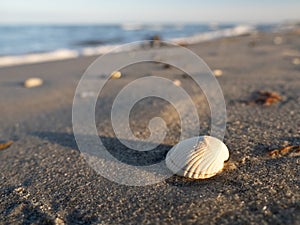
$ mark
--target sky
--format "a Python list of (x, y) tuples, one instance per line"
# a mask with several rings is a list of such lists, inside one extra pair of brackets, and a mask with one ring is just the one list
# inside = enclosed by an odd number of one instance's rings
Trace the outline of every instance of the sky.
[(195, 23), (200, 22), (238, 22), (261, 23), (269, 23), (287, 21), (300, 21), (300, 0), (205, 0), (153, 0), (149, 1), (143, 0), (0, 0), (0, 24), (29, 24), (33, 23), (42, 24), (69, 24), (102, 23), (184, 23), (191, 22)]

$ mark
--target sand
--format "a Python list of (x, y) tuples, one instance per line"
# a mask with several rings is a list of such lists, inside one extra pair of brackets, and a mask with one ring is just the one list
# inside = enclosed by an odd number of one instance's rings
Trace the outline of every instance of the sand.
[[(0, 83), (1, 87), (0, 104), (0, 141), (14, 140), (13, 146), (0, 151), (0, 224), (7, 224), (59, 224), (59, 222), (69, 224), (300, 224), (300, 158), (296, 154), (273, 158), (268, 156), (269, 152), (284, 145), (300, 145), (300, 104), (300, 66), (293, 64), (294, 53), (299, 50), (300, 42), (299, 33), (293, 32), (285, 33), (260, 33), (247, 36), (223, 39), (187, 46), (203, 58), (212, 70), (221, 68), (223, 75), (217, 78), (223, 91), (227, 107), (227, 128), (224, 140), (230, 151), (230, 158), (224, 172), (210, 179), (193, 181), (174, 176), (157, 184), (143, 187), (133, 187), (117, 184), (104, 178), (91, 169), (78, 150), (72, 131), (72, 102), (77, 84), (84, 71), (97, 57), (87, 57), (62, 61), (10, 67), (0, 69)], [(113, 152), (133, 164), (137, 162), (134, 153), (126, 149), (116, 140), (110, 122), (109, 110), (115, 96), (122, 87), (138, 77), (143, 76), (156, 75), (179, 81), (181, 86), (186, 89), (198, 106), (202, 134), (207, 134), (209, 130), (209, 110), (202, 93), (196, 88), (195, 84), (179, 70), (154, 63), (142, 63), (121, 70), (122, 77), (109, 83), (102, 93), (105, 104), (96, 104), (96, 122), (100, 137)], [(153, 116), (162, 116), (170, 129), (166, 138), (155, 154), (157, 160), (163, 160), (164, 155), (178, 140), (180, 129), (178, 117), (173, 107), (158, 99), (145, 99), (134, 108), (132, 114), (132, 128), (137, 136), (145, 137), (149, 134), (145, 126)], [(283, 97), (281, 102), (267, 106), (246, 103), (252, 93), (261, 90), (278, 92)], [(43, 86), (27, 89), (22, 86), (24, 80), (31, 77), (38, 77), (44, 80)], [(282, 43), (274, 45), (274, 37), (282, 37)], [(152, 159), (145, 158), (143, 162), (148, 162)]]

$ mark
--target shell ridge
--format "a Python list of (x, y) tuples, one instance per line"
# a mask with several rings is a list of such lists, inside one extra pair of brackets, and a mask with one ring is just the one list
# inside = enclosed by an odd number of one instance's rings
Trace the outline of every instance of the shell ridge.
[(199, 164), (206, 158), (204, 157), (207, 147), (207, 143), (200, 142), (202, 143), (199, 144), (198, 142), (197, 145), (194, 149), (194, 152), (193, 152), (191, 157), (190, 158), (187, 162), (186, 164), (189, 165), (186, 168), (187, 172), (191, 172), (193, 173), (199, 168)]
[(211, 165), (214, 158), (214, 154), (210, 154), (209, 158), (204, 159), (203, 158), (202, 163), (206, 163), (204, 164), (200, 167), (199, 165), (198, 170), (198, 171), (196, 172), (201, 173), (201, 171), (203, 171), (207, 169), (207, 167), (209, 167)]
[(214, 137), (208, 136), (201, 136), (184, 140), (180, 142), (169, 151), (166, 157), (166, 164), (169, 169), (175, 173), (179, 175), (191, 178), (198, 179), (203, 179), (211, 177), (222, 171), (223, 166), (225, 161), (229, 158), (229, 152), (227, 146), (223, 142), (218, 139)]

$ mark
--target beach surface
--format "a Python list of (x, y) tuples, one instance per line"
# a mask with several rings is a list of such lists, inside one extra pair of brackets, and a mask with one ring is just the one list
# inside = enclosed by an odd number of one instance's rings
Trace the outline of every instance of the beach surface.
[[(187, 224), (300, 224), (300, 158), (297, 152), (276, 157), (270, 157), (269, 152), (287, 145), (300, 146), (300, 66), (295, 59), (300, 57), (300, 30), (295, 30), (279, 33), (257, 33), (245, 36), (220, 39), (187, 46), (204, 60), (212, 70), (219, 69), (224, 73), (217, 78), (223, 91), (227, 109), (227, 125), (224, 143), (228, 146), (230, 157), (223, 172), (209, 179), (201, 180), (190, 180), (175, 176), (154, 185), (135, 187), (117, 184), (96, 173), (88, 164), (80, 153), (73, 134), (72, 125), (72, 105), (76, 87), (82, 75), (87, 68), (97, 57), (93, 56), (54, 62), (48, 62), (0, 68), (1, 103), (0, 114), (0, 142), (11, 141), (15, 142), (8, 148), (0, 151), (0, 224)], [(110, 109), (115, 96), (125, 85), (138, 78), (153, 75), (179, 81), (196, 103), (201, 123), (200, 134), (208, 134), (210, 127), (209, 107), (202, 92), (196, 87), (195, 83), (180, 70), (157, 63), (141, 63), (122, 69), (122, 78), (109, 81), (101, 94), (104, 104), (96, 104), (96, 123), (99, 136), (109, 149), (132, 164), (137, 163), (134, 152), (128, 151), (118, 142), (110, 123)], [(175, 109), (161, 99), (144, 99), (132, 111), (132, 129), (136, 136), (143, 138), (150, 134), (147, 125), (151, 118), (158, 116), (165, 120), (169, 130), (163, 143), (158, 147), (156, 160), (163, 160), (166, 152), (178, 142), (180, 133), (180, 122)], [(247, 101), (256, 91), (269, 91), (278, 93), (282, 98), (280, 102), (266, 106)], [(26, 90), (21, 84), (29, 77), (38, 77), (44, 79), (44, 85)], [(145, 158), (143, 162), (148, 163), (152, 160)]]

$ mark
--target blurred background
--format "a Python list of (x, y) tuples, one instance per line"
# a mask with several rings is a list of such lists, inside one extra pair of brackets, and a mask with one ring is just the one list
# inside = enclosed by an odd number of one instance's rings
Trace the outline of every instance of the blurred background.
[(150, 39), (155, 36), (165, 40), (172, 40), (176, 38), (183, 38), (201, 34), (205, 34), (207, 39), (223, 36), (224, 32), (208, 36), (208, 32), (234, 28), (241, 25), (251, 25), (251, 29), (256, 29), (260, 31), (280, 29), (282, 25), (291, 24), (300, 20), (300, 1), (296, 0), (281, 1), (277, 0), (269, 0), (239, 1), (235, 0), (223, 1), (198, 1), (194, 0), (186, 1), (172, 0), (161, 1), (155, 0), (147, 1), (130, 0), (126, 1), (115, 0), (111, 1), (57, 0), (50, 1), (42, 0), (30, 0), (26, 1), (14, 0), (1, 0), (0, 5), (0, 61), (0, 65), (22, 62), (20, 58), (13, 58), (16, 56), (32, 54), (41, 61), (48, 59), (51, 52), (51, 58), (71, 58), (83, 55), (91, 55), (105, 53), (106, 47), (139, 40)]
[[(299, 173), (300, 117), (300, 0), (213, 0), (207, 1), (191, 0), (185, 1), (173, 0), (153, 1), (123, 0), (0, 0), (0, 197), (0, 224), (209, 224), (299, 224), (300, 218)], [(170, 48), (161, 47), (159, 40), (165, 40), (185, 46), (203, 59), (221, 86), (226, 105), (226, 131), (224, 141), (230, 152), (230, 159), (223, 172), (210, 180), (194, 181), (174, 176), (155, 185), (144, 187), (127, 187), (103, 178), (103, 174), (121, 175), (123, 180), (131, 180), (131, 174), (125, 178), (123, 167), (119, 169), (106, 159), (98, 163), (107, 167), (101, 174), (91, 169), (98, 164), (93, 144), (89, 142), (92, 163), (88, 164), (79, 148), (74, 136), (72, 119), (73, 99), (81, 99), (83, 111), (98, 96), (94, 116), (98, 136), (112, 156), (126, 164), (135, 165), (153, 165), (164, 160), (168, 150), (179, 142), (183, 128), (193, 134), (195, 130), (201, 135), (212, 135), (211, 128), (225, 125), (219, 119), (213, 120), (210, 105), (204, 93), (194, 80), (180, 68), (157, 62), (166, 60), (161, 53), (169, 53), (170, 59), (178, 59), (183, 67), (188, 69), (197, 64), (207, 74), (207, 67), (193, 62)], [(161, 131), (161, 126), (153, 127), (150, 122), (158, 117), (163, 119), (168, 129), (166, 136), (158, 147), (150, 151), (136, 151), (122, 144), (113, 127), (111, 112), (115, 100), (123, 90), (141, 78), (155, 77), (167, 78), (171, 84), (161, 88), (178, 104), (172, 105), (168, 100), (153, 96), (141, 99), (130, 110), (130, 115), (121, 107), (120, 114), (129, 116), (129, 126), (134, 136), (139, 139), (137, 146), (151, 135), (150, 130)], [(133, 51), (115, 54), (113, 60), (98, 64), (86, 81), (86, 89), (79, 88), (80, 92), (76, 91), (77, 86), (87, 68), (102, 54), (124, 43), (147, 39), (153, 40), (141, 46), (141, 53), (149, 53), (155, 58), (154, 62), (139, 62), (121, 68), (106, 81), (105, 65), (122, 65), (122, 59), (139, 54)], [(139, 90), (146, 91), (160, 87), (155, 80), (132, 90), (128, 98), (122, 97), (122, 106), (131, 106), (131, 100), (141, 96)], [(187, 101), (169, 92), (169, 87), (175, 90), (184, 89), (195, 106), (198, 113), (200, 124), (195, 123), (190, 118), (192, 112)], [(144, 171), (141, 167), (141, 173), (131, 173), (141, 180), (155, 178), (160, 173)], [(89, 140), (92, 133), (83, 127), (83, 139)], [(102, 90), (89, 89), (89, 83), (93, 87), (103, 83), (107, 82)], [(202, 85), (217, 94), (217, 89)], [(181, 123), (181, 118), (187, 119), (188, 123)], [(214, 94), (209, 94), (211, 98), (216, 99)]]

